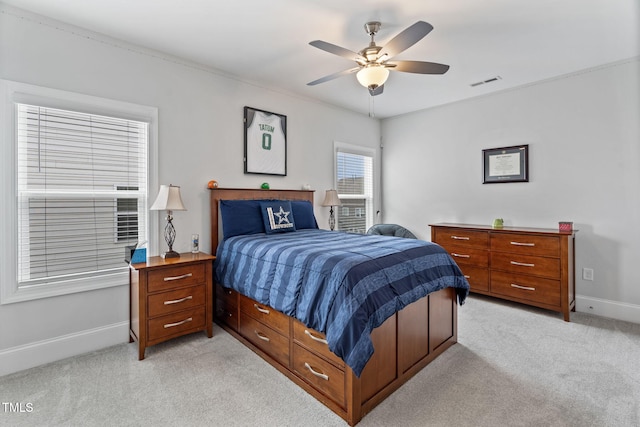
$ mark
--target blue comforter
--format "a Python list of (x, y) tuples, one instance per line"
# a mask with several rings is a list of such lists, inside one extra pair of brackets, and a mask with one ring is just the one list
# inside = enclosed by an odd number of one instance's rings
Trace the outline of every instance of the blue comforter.
[(307, 326), (325, 334), (330, 350), (340, 357), (359, 375), (374, 351), (370, 336), (371, 331), (402, 308), (432, 292), (448, 287), (456, 287), (458, 302), (462, 305), (468, 293), (469, 285), (460, 270), (444, 249), (437, 245), (426, 241), (383, 236), (362, 235), (322, 230), (300, 230), (295, 232), (266, 235), (262, 234), (235, 236), (227, 239), (219, 245), (215, 265), (216, 280), (221, 284), (299, 320)]

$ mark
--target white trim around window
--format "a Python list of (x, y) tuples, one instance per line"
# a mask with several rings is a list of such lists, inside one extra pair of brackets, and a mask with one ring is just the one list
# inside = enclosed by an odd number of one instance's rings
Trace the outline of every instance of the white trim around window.
[[(102, 274), (98, 277), (76, 277), (56, 283), (37, 286), (18, 286), (18, 226), (17, 209), (18, 197), (17, 178), (18, 174), (16, 136), (17, 129), (15, 103), (21, 103), (107, 116), (148, 123), (147, 172), (146, 194), (157, 187), (157, 145), (158, 113), (157, 108), (26, 84), (0, 79), (0, 122), (3, 130), (0, 136), (0, 191), (2, 195), (0, 239), (0, 304), (12, 303), (128, 284), (128, 273), (123, 255), (123, 268), (108, 274)], [(157, 215), (148, 215), (146, 235), (148, 236), (148, 251), (156, 254), (158, 246), (158, 238), (149, 230), (156, 230), (158, 226)]]

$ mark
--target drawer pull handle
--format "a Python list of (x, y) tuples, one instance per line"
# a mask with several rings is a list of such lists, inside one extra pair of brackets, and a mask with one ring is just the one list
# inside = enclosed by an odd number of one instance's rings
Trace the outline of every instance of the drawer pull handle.
[(523, 246), (534, 247), (535, 245), (535, 243), (524, 243), (512, 241), (509, 243), (512, 245), (519, 246)]
[(179, 276), (167, 277), (164, 278), (164, 281), (171, 281), (178, 280), (190, 277), (194, 276), (193, 275), (192, 273), (189, 273)]
[(180, 303), (188, 300), (192, 300), (194, 298), (190, 295), (188, 296), (180, 299), (168, 301), (164, 301), (164, 305), (168, 305)]
[(510, 261), (510, 262), (512, 265), (528, 267), (535, 267), (535, 264), (527, 263), (523, 263), (514, 261)]
[(256, 304), (254, 304), (254, 307), (261, 313), (266, 314), (270, 314), (270, 311), (267, 309), (262, 308)]
[(259, 332), (255, 330), (254, 331), (254, 332), (258, 338), (264, 341), (269, 342), (270, 342), (270, 338)]
[(326, 344), (328, 343), (327, 340), (316, 336), (312, 334), (309, 330), (305, 329), (304, 333), (310, 337), (313, 340)]
[(181, 325), (192, 321), (193, 320), (191, 317), (182, 321), (174, 323), (166, 324), (165, 323), (164, 328), (169, 328)]
[(468, 240), (466, 241), (470, 240), (470, 238), (465, 236), (458, 236), (452, 235), (451, 238), (455, 240)]
[(465, 254), (451, 253), (452, 256), (462, 258), (470, 258), (470, 255)]
[(520, 289), (525, 290), (531, 291), (535, 291), (535, 287), (528, 287), (519, 285), (512, 283), (511, 282), (511, 287)]
[(305, 363), (305, 368), (306, 368), (314, 375), (318, 377), (328, 381), (329, 379), (328, 375), (315, 371), (306, 361)]
[(227, 295), (231, 295), (233, 293), (231, 289), (226, 289), (226, 287), (224, 291)]
[(466, 279), (470, 279), (472, 277), (468, 275), (464, 275), (465, 280)]

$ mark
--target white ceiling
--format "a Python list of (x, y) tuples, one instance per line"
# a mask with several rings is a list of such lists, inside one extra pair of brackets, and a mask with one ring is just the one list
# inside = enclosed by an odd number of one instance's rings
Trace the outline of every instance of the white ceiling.
[[(371, 111), (371, 99), (376, 117), (384, 118), (526, 84), (639, 56), (640, 0), (350, 0), (0, 0), (5, 3), (138, 45), (157, 50), (231, 74), (243, 80), (288, 93), (294, 93), (367, 114)], [(452, 67), (445, 75), (420, 75), (392, 71), (382, 95), (371, 98), (353, 74), (315, 86), (305, 84), (332, 73), (354, 67), (355, 63), (310, 46), (308, 42), (318, 39), (355, 51), (367, 46), (369, 38), (363, 28), (364, 23), (373, 20), (382, 21), (382, 27), (376, 39), (378, 45), (382, 46), (402, 30), (419, 20), (429, 22), (435, 29), (423, 39), (394, 58), (444, 63)], [(501, 76), (499, 81), (474, 87), (469, 84)]]

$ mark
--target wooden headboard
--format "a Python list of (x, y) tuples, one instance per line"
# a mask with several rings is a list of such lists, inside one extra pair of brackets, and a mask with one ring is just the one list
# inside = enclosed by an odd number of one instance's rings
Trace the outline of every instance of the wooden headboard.
[(210, 190), (210, 214), (211, 236), (211, 253), (215, 256), (220, 238), (220, 227), (219, 200), (254, 200), (269, 199), (292, 200), (305, 200), (310, 201), (313, 205), (314, 199), (314, 190), (275, 190), (253, 189), (214, 188)]

